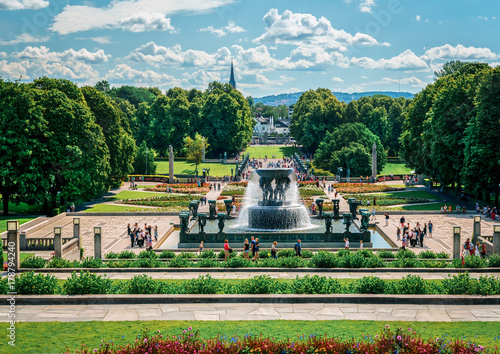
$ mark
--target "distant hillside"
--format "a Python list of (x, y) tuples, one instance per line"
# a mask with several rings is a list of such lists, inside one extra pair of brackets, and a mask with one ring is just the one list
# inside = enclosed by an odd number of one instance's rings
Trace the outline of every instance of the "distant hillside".
[[(386, 95), (395, 98), (400, 97), (404, 97), (411, 100), (414, 96), (414, 94), (408, 92), (378, 91), (374, 91), (372, 92), (346, 93), (342, 92), (333, 92), (337, 99), (346, 103), (360, 98), (366, 96), (372, 96), (377, 94)], [(259, 98), (254, 98), (254, 103), (262, 102), (263, 104), (273, 106), (284, 105), (288, 106), (297, 102), (300, 97), (304, 92), (300, 92), (296, 93), (282, 94), (266, 96)]]

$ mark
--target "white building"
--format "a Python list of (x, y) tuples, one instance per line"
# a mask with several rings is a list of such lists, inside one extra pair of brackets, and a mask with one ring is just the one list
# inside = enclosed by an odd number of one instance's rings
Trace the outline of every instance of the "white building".
[(290, 122), (287, 120), (275, 120), (274, 117), (255, 117), (256, 124), (254, 127), (254, 136), (261, 136), (266, 134), (271, 135), (276, 133), (280, 135), (289, 135), (290, 131)]

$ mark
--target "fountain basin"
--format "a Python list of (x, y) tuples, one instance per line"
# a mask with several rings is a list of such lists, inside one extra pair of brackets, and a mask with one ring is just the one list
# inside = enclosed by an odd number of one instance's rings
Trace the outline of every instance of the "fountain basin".
[(306, 209), (301, 205), (284, 205), (282, 206), (250, 206), (247, 208), (248, 218), (248, 229), (259, 230), (263, 231), (268, 230), (296, 230), (310, 227), (310, 221)]

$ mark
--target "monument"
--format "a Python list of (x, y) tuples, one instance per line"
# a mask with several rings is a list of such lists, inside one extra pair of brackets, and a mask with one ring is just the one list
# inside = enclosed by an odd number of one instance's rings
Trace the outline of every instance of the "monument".
[(169, 145), (169, 183), (173, 183), (174, 181), (174, 158), (173, 149), (172, 145)]

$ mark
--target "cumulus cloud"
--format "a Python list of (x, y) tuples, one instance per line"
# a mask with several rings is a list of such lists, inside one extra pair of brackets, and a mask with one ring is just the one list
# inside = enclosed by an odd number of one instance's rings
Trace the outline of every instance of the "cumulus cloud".
[(350, 62), (352, 65), (368, 69), (399, 70), (419, 70), (428, 68), (428, 64), (422, 58), (417, 56), (409, 49), (396, 56), (389, 59), (384, 59), (384, 58), (376, 60), (367, 57), (357, 58), (351, 58)]
[(421, 19), (421, 16), (420, 15), (416, 15), (416, 20), (418, 23)]
[(410, 77), (406, 77), (401, 79), (397, 79), (386, 77), (384, 77), (381, 81), (377, 82), (374, 83), (376, 84), (394, 84), (409, 85), (416, 88), (421, 88), (427, 85), (427, 83), (418, 78), (414, 76)]
[(428, 60), (445, 59), (494, 59), (498, 56), (488, 48), (466, 47), (460, 44), (454, 47), (448, 44), (441, 46), (432, 48), (426, 51), (422, 57)]
[[(146, 13), (157, 16), (163, 15), (163, 19), (169, 15), (180, 13), (203, 13), (232, 3), (237, 0), (184, 0), (180, 1), (174, 0), (126, 0), (122, 1), (112, 1), (107, 7), (99, 7), (88, 5), (67, 5), (59, 14), (54, 17), (54, 21), (51, 30), (60, 34), (67, 34), (90, 30), (109, 28), (120, 28), (122, 21), (128, 20), (138, 13)], [(167, 25), (164, 21), (163, 25)]]
[(29, 34), (25, 33), (18, 35), (11, 39), (7, 40), (0, 40), (0, 45), (10, 45), (22, 43), (39, 43), (48, 41), (51, 38), (48, 36), (33, 36)]
[(148, 84), (146, 85), (157, 85), (161, 86), (166, 85), (179, 85), (180, 81), (175, 78), (175, 77), (165, 74), (158, 73), (154, 71), (148, 70), (142, 71), (134, 69), (129, 66), (125, 64), (118, 64), (115, 68), (107, 72), (105, 76), (106, 80), (113, 81), (118, 81), (122, 83), (132, 83), (140, 85)]
[(141, 12), (130, 17), (124, 18), (119, 22), (119, 26), (124, 30), (132, 32), (159, 31), (163, 31), (176, 32), (175, 28), (171, 24), (171, 20), (162, 14), (156, 13), (154, 14), (146, 12)]
[(344, 82), (344, 80), (338, 77), (334, 77), (333, 76), (332, 81), (342, 83)]
[(81, 62), (67, 62), (63, 63), (57, 62), (32, 61), (24, 60), (16, 62), (8, 62), (5, 60), (0, 60), (0, 74), (13, 79), (17, 79), (21, 76), (25, 79), (33, 79), (37, 77), (44, 76), (59, 77), (76, 80), (86, 80), (99, 77), (99, 73), (89, 65)]
[(246, 32), (246, 30), (245, 29), (241, 27), (236, 25), (235, 22), (230, 20), (227, 26), (220, 28), (214, 28), (213, 26), (209, 26), (204, 28), (199, 29), (199, 31), (204, 32), (208, 32), (215, 35), (215, 36), (220, 37), (224, 36), (230, 33), (239, 33)]
[(222, 81), (220, 74), (212, 71), (199, 70), (190, 74), (186, 73), (184, 76), (183, 82), (189, 85), (192, 85), (198, 87), (206, 87), (210, 82), (217, 81)]
[(36, 10), (44, 8), (50, 5), (48, 0), (0, 0), (0, 10)]
[(105, 54), (104, 50), (98, 50), (95, 52), (91, 52), (84, 48), (76, 51), (72, 48), (61, 52), (52, 51), (48, 48), (44, 46), (36, 47), (28, 46), (22, 51), (17, 53), (13, 53), (13, 56), (21, 60), (29, 60), (51, 62), (67, 62), (78, 61), (91, 64), (100, 64), (108, 61), (111, 55)]
[[(353, 35), (343, 30), (336, 30), (325, 17), (317, 18), (310, 14), (294, 13), (289, 10), (284, 11), (280, 16), (277, 9), (271, 9), (263, 18), (267, 25), (267, 27), (264, 34), (254, 40), (255, 43), (287, 44), (292, 45), (320, 45), (330, 49), (342, 51), (346, 51), (348, 46), (372, 46), (381, 44), (375, 39), (367, 34), (357, 33)], [(386, 42), (381, 45), (388, 45)]]
[(359, 4), (359, 9), (361, 12), (370, 13), (372, 12), (372, 8), (375, 4), (375, 1), (373, 0), (361, 0)]
[(112, 43), (111, 38), (110, 36), (100, 36), (96, 37), (92, 37), (89, 39), (97, 43), (102, 44), (108, 44)]

